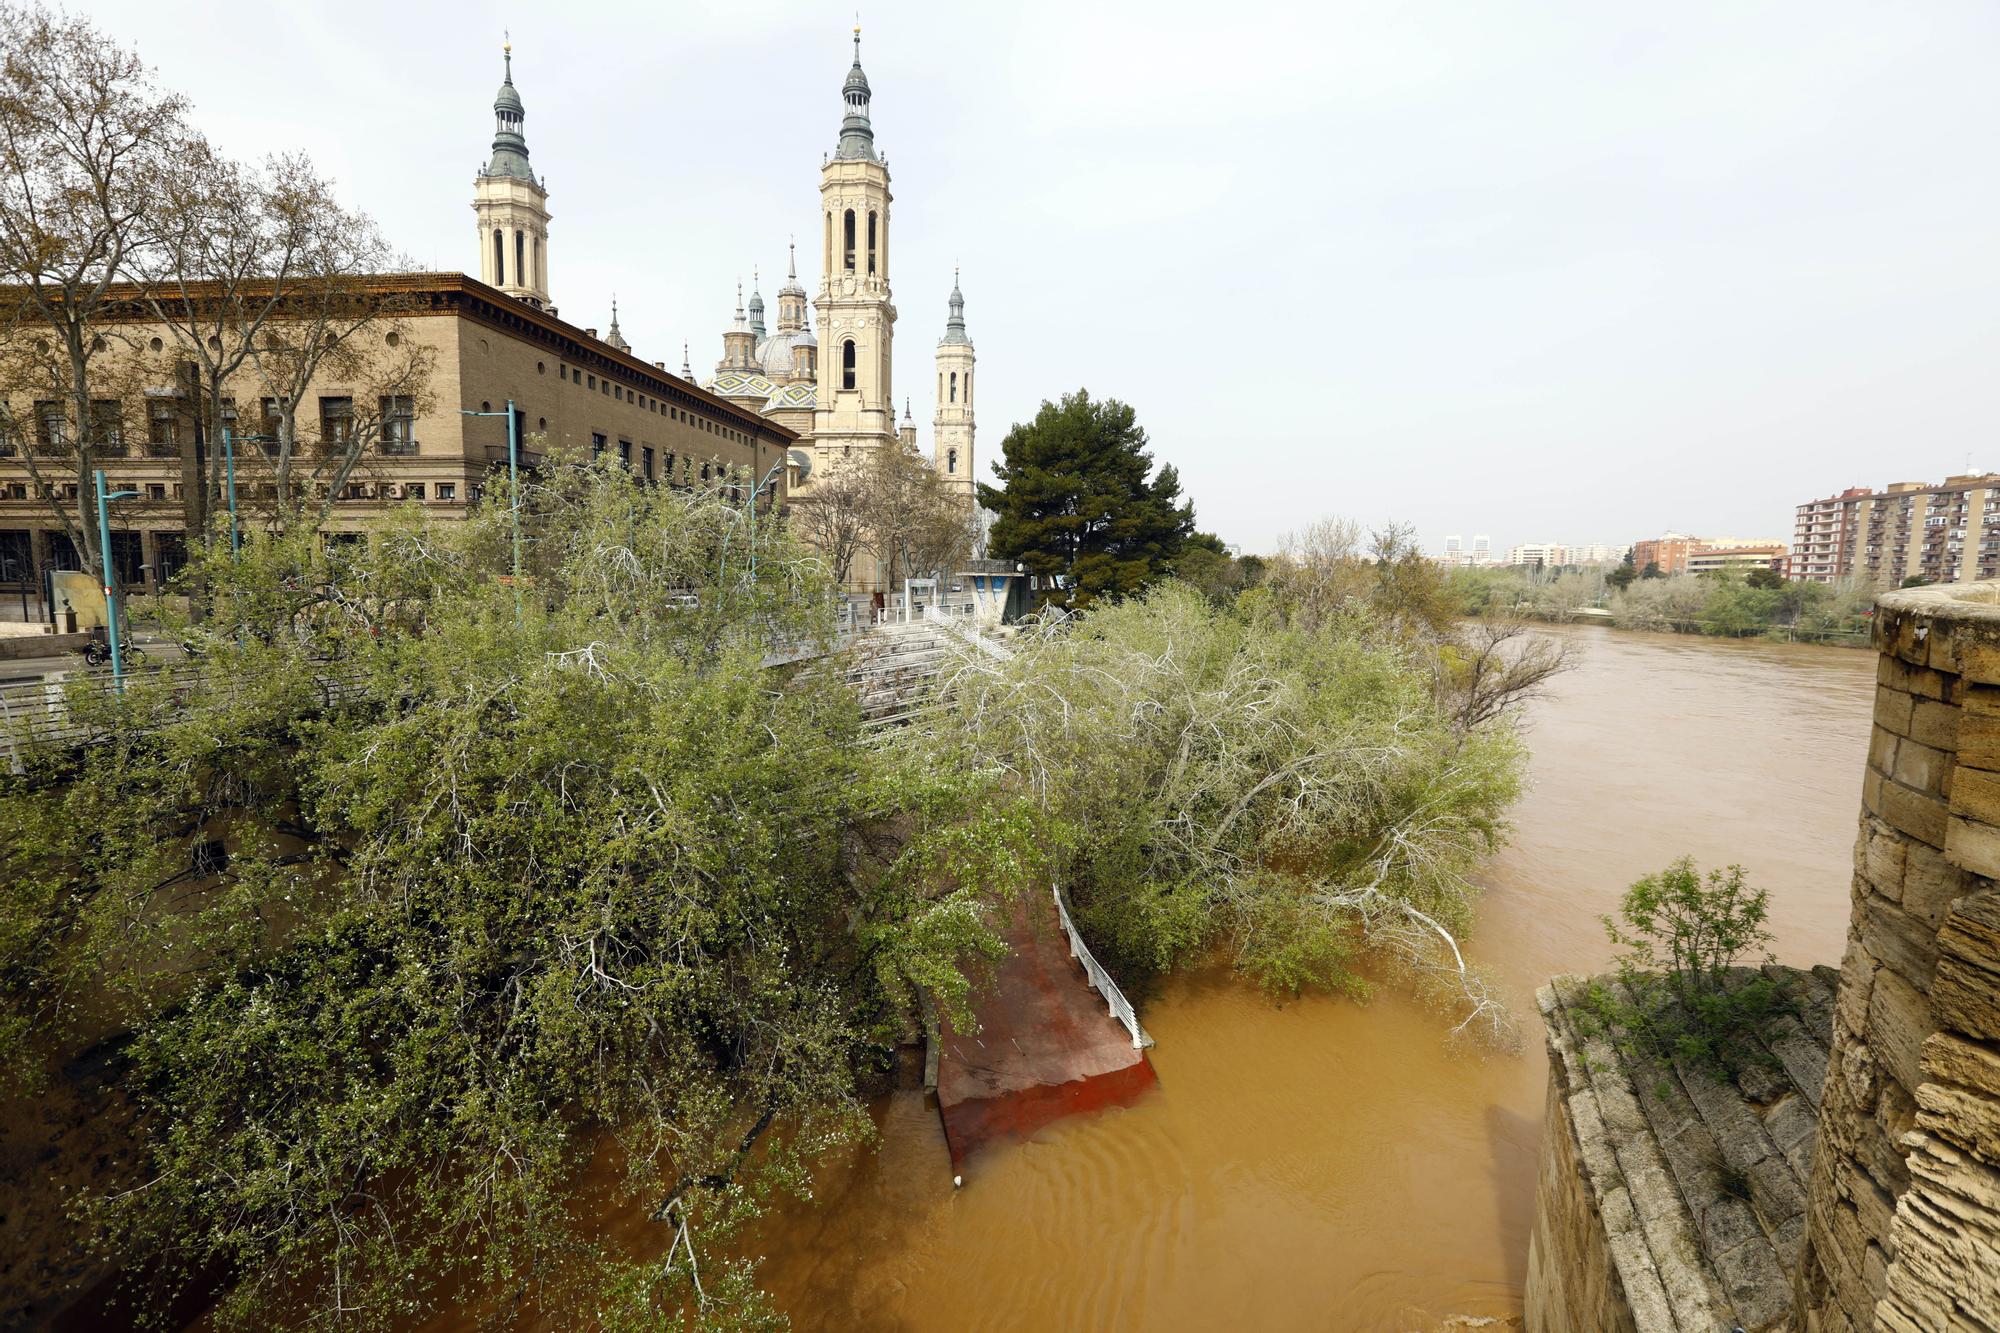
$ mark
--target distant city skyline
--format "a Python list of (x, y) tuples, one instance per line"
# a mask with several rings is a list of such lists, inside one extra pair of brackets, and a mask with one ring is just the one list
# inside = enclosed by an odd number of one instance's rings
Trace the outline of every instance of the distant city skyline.
[[(1496, 549), (1562, 532), (1588, 512), (1595, 540), (1626, 541), (1658, 531), (1785, 532), (1801, 496), (1976, 469), (2000, 438), (1999, 252), (2000, 164), (1985, 140), (2000, 115), (2000, 8), (1985, 2), (1694, 4), (1661, 11), (1569, 1), (1541, 7), (1458, 5), (1442, 16), (1384, 4), (1251, 7), (1218, 24), (1211, 7), (1164, 2), (1145, 11), (1038, 3), (985, 9), (888, 1), (862, 14), (878, 144), (896, 178), (898, 335), (930, 340), (956, 263), (980, 331), (982, 472), (1011, 425), (1075, 387), (1131, 402), (1159, 460), (1176, 466), (1203, 527), (1252, 552), (1326, 515), (1411, 523), (1429, 544), (1480, 521)], [(550, 288), (567, 318), (604, 327), (615, 292), (625, 335), (645, 359), (714, 364), (739, 278), (782, 273), (787, 241), (815, 217), (814, 172), (832, 143), (852, 15), (813, 5), (602, 6), (558, 15), (491, 13), (488, 26), (423, 6), (209, 0), (190, 11), (124, 0), (86, 0), (77, 7), (140, 52), (232, 154), (306, 150), (421, 268), (478, 271), (467, 193), (488, 129), (503, 26), (511, 26), (517, 75), (535, 86), (534, 156), (555, 200)], [(218, 79), (216, 33), (247, 33), (283, 59), (236, 59)], [(897, 383), (928, 420), (928, 375)]]

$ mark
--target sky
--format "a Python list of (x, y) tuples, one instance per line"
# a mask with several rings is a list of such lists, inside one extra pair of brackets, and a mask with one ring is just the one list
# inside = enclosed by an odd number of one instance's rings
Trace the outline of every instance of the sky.
[[(1300, 4), (1030, 3), (972, 5), (870, 0), (860, 16), (877, 143), (892, 172), (898, 372), (929, 448), (931, 362), (957, 263), (980, 364), (979, 472), (1041, 402), (1079, 388), (1128, 402), (1195, 504), (1199, 526), (1253, 552), (1326, 515), (1411, 524), (1433, 550), (1451, 533), (1513, 542), (1626, 542), (1670, 529), (1707, 536), (1790, 537), (1794, 505), (1847, 488), (2000, 467), (2000, 5), (1988, 0), (1688, 0), (1665, 6), (1582, 0), (1322, 0)], [(563, 319), (604, 329), (614, 294), (636, 354), (712, 373), (742, 280), (758, 267), (773, 316), (790, 236), (814, 237), (819, 163), (837, 140), (853, 8), (743, 0), (565, 6), (249, 0), (72, 0), (193, 100), (196, 123), (237, 156), (304, 149), (419, 267), (478, 272), (471, 183), (490, 146), (503, 31), (510, 32), (532, 159), (550, 189), (549, 283)], [(817, 246), (803, 244), (800, 278), (817, 291)]]

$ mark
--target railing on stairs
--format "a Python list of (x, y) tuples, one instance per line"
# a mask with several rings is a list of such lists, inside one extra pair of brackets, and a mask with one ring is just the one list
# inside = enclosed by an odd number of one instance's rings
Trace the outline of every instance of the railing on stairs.
[(1052, 886), (1052, 892), (1061, 925), (1068, 939), (1071, 955), (1082, 964), (1090, 985), (1106, 1001), (1111, 1015), (1119, 1020), (1130, 1033), (1134, 1048), (1146, 1048), (1154, 1045), (1153, 1039), (1145, 1033), (1132, 1006), (1115, 982), (1096, 960), (1077, 930), (1069, 914), (1059, 887)]

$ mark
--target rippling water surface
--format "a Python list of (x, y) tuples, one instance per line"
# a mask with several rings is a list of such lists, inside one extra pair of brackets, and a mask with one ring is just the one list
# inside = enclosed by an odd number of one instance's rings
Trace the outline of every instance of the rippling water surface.
[(1474, 956), (1500, 973), (1531, 1037), (1522, 1056), (1479, 1060), (1447, 1055), (1437, 1017), (1390, 995), (1366, 1005), (1312, 998), (1277, 1007), (1224, 974), (1172, 981), (1145, 1011), (1163, 1090), (1136, 1107), (1059, 1125), (1023, 1145), (993, 1149), (972, 1161), (965, 1189), (954, 1191), (938, 1118), (911, 1093), (880, 1104), (881, 1146), (825, 1173), (817, 1204), (789, 1206), (763, 1230), (766, 1276), (800, 1330), (1008, 1330), (1419, 1329), (1443, 1313), (1506, 1314), (1519, 1311), (1546, 1071), (1531, 992), (1552, 973), (1595, 970), (1610, 956), (1597, 921), (1631, 880), (1687, 853), (1706, 865), (1740, 862), (1771, 893), (1778, 957), (1796, 964), (1839, 961), (1875, 658), (1865, 651), (1636, 635), (1593, 628), (1575, 631), (1583, 659), (1529, 715), (1533, 789), (1516, 810), (1516, 840), (1488, 869)]

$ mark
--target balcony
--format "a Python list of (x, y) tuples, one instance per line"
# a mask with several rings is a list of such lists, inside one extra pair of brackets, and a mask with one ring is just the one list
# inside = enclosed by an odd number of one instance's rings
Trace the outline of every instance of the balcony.
[[(484, 447), (485, 462), (505, 467), (508, 461), (508, 448), (504, 445), (488, 445)], [(536, 469), (541, 466), (543, 458), (542, 454), (523, 449), (518, 452), (518, 465), (523, 468)]]

